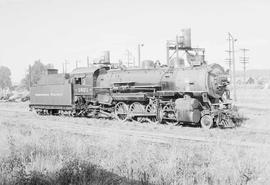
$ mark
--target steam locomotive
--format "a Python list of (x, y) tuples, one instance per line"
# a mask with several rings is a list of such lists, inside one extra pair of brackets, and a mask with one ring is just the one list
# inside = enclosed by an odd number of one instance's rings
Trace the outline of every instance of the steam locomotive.
[(56, 69), (48, 69), (47, 74), (42, 77), (36, 86), (31, 87), (30, 96), (30, 108), (39, 114), (68, 115), (73, 116), (96, 117), (104, 117), (117, 119), (122, 121), (133, 120), (140, 122), (157, 122), (171, 124), (187, 123), (208, 128), (215, 126), (220, 126), (225, 127), (233, 124), (232, 115), (232, 106), (230, 102), (230, 94), (228, 88), (229, 82), (224, 68), (218, 64), (212, 64), (208, 65), (204, 59), (204, 55), (199, 55), (197, 49), (175, 45), (174, 46), (168, 45), (168, 49), (173, 48), (177, 50), (182, 48), (189, 58), (187, 67), (181, 58), (176, 58), (166, 65), (161, 66), (159, 62), (148, 61), (144, 61), (141, 67), (127, 68), (122, 65), (115, 67), (108, 61), (100, 62), (89, 67), (77, 68), (68, 74), (58, 74)]

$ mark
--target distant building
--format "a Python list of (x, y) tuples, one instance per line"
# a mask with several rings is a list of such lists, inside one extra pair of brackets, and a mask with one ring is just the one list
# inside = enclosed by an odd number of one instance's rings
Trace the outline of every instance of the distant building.
[(246, 82), (246, 84), (255, 84), (255, 79), (251, 77), (249, 77)]

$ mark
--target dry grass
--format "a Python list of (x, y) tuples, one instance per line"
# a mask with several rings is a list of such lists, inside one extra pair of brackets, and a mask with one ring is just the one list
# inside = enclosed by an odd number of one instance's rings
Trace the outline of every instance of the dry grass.
[(18, 126), (13, 122), (6, 121), (1, 123), (0, 130), (1, 139), (0, 142), (0, 184), (165, 184), (240, 184), (270, 184), (270, 179), (268, 174), (270, 161), (268, 150), (228, 147), (220, 145), (211, 145), (185, 144), (173, 143), (170, 145), (165, 145), (146, 143), (137, 138), (131, 137), (125, 137), (101, 138), (75, 134), (70, 134), (59, 131), (54, 131), (42, 129), (33, 129), (32, 127), (25, 125)]

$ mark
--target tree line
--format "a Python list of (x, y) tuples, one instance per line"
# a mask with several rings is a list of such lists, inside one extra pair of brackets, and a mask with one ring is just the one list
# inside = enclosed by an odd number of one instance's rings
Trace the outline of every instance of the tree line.
[[(37, 84), (41, 77), (45, 72), (48, 69), (46, 68), (50, 68), (53, 66), (50, 64), (46, 64), (48, 65), (43, 64), (40, 60), (36, 60), (32, 65), (30, 65), (24, 77), (21, 81), (19, 86), (28, 90), (30, 86)], [(5, 66), (0, 66), (0, 87), (2, 90), (7, 88), (11, 89), (12, 87), (11, 74), (12, 76), (11, 72), (9, 68)]]

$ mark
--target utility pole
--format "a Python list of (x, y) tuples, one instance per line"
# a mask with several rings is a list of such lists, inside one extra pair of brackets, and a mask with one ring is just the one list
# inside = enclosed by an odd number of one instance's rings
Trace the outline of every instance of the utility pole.
[(240, 63), (244, 64), (243, 65), (244, 75), (244, 83), (246, 83), (246, 66), (248, 63), (249, 58), (247, 57), (246, 56), (246, 52), (249, 51), (248, 49), (244, 48), (243, 49), (239, 49), (243, 52), (243, 57), (240, 57)]
[(90, 65), (89, 56), (87, 56), (87, 67), (91, 66)]
[(64, 73), (68, 72), (67, 71), (67, 66), (69, 63), (65, 58), (65, 62), (63, 64), (62, 62), (63, 72)]
[(68, 62), (69, 61), (65, 60), (65, 73), (67, 73), (67, 66)]
[(65, 65), (66, 64), (62, 63), (62, 73), (65, 73)]
[(143, 45), (145, 44), (138, 44), (138, 67), (141, 67), (141, 47), (145, 46)]
[(76, 68), (78, 68), (78, 64), (81, 62), (78, 60), (75, 61)]
[(135, 61), (135, 56), (133, 56), (133, 65), (135, 65), (136, 59)]
[(169, 41), (167, 41), (166, 44), (166, 63), (168, 67), (169, 65), (170, 56), (169, 49)]
[(232, 81), (232, 54), (231, 43), (231, 39), (229, 35), (227, 40), (229, 41), (228, 44), (229, 42), (228, 48), (229, 49), (225, 51), (228, 53), (228, 58), (226, 59), (225, 60), (226, 63), (228, 63), (229, 69), (229, 73), (230, 81)]
[(129, 67), (130, 54), (129, 50), (127, 50), (127, 66)]
[[(176, 63), (179, 59), (179, 51), (178, 44), (179, 46), (178, 38), (178, 34), (176, 37)], [(169, 63), (169, 65), (170, 65), (170, 64)]]
[(235, 42), (238, 40), (234, 38), (231, 34), (232, 33), (228, 33), (229, 41), (230, 46), (231, 44), (232, 53), (232, 57), (233, 73), (233, 87), (234, 101), (237, 101), (236, 88), (236, 71), (235, 67), (236, 69), (235, 64)]
[(126, 50), (127, 54), (127, 66), (130, 67), (130, 58), (132, 55), (132, 53), (128, 50)]
[(31, 65), (29, 65), (29, 89), (30, 91), (31, 85), (32, 81), (31, 83), (32, 76), (32, 72)]

